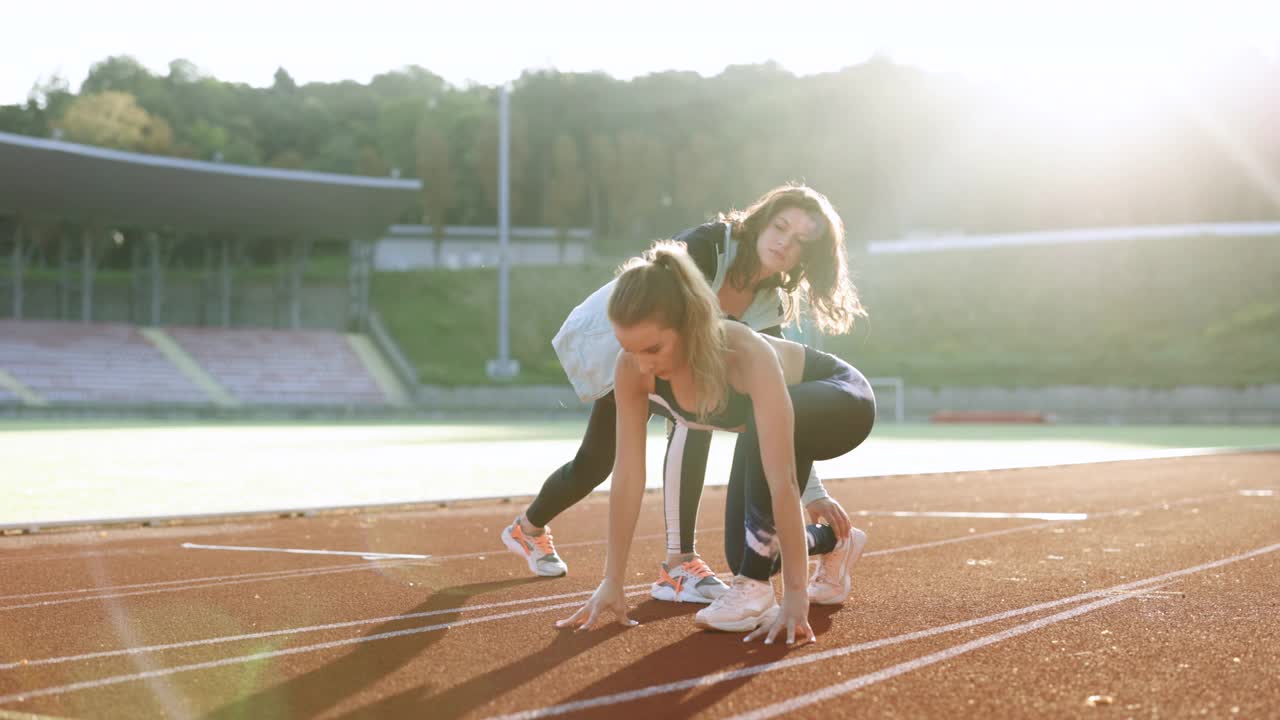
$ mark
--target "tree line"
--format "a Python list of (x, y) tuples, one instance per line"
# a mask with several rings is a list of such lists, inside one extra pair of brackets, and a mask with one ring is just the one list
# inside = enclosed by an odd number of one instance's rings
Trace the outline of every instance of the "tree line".
[[(929, 72), (880, 57), (835, 72), (799, 77), (772, 63), (731, 67), (711, 78), (688, 72), (663, 72), (623, 82), (602, 73), (525, 72), (512, 86), (511, 205), (513, 224), (593, 227), (597, 252), (629, 253), (646, 239), (670, 234), (723, 210), (744, 206), (769, 186), (801, 180), (828, 194), (844, 218), (853, 244), (922, 232), (999, 232), (1070, 227), (1277, 219), (1280, 209), (1280, 66), (1261, 56), (1244, 56), (1171, 87), (1138, 89), (1109, 99), (1046, 83), (1032, 94), (1003, 92), (958, 76)], [(149, 153), (232, 163), (378, 176), (420, 177), (425, 184), (420, 206), (402, 220), (431, 224), (493, 224), (497, 215), (497, 90), (481, 85), (455, 86), (415, 65), (375, 76), (370, 82), (297, 83), (280, 67), (269, 88), (218, 80), (187, 60), (173, 60), (165, 73), (154, 73), (129, 56), (114, 56), (95, 64), (77, 91), (57, 77), (37, 84), (26, 103), (0, 107), (0, 130)]]

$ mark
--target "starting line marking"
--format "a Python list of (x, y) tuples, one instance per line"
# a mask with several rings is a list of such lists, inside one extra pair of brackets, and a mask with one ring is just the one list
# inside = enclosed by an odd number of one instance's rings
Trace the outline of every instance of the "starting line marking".
[(1054, 521), (1081, 521), (1089, 519), (1089, 513), (1063, 513), (1043, 512), (1039, 513), (999, 512), (942, 511), (858, 511), (850, 515), (865, 516), (936, 518), (1014, 519), (1028, 519)]
[[(728, 672), (723, 672), (607, 696), (503, 716), (503, 720), (537, 718), (600, 705), (609, 705), (673, 691), (714, 684), (738, 677), (747, 676), (899, 643), (1018, 616), (1063, 605), (1102, 598), (1100, 601), (960, 645), (943, 652), (966, 652), (979, 646), (973, 643), (989, 644), (1040, 626), (1035, 623), (1061, 618), (1055, 622), (1123, 600), (1128, 597), (1104, 597), (1108, 594), (1133, 590), (1139, 595), (1173, 579), (1280, 550), (1280, 542), (1241, 554), (1136, 581), (984, 617), (805, 656)], [(431, 625), (216, 660), (43, 688), (0, 696), (1, 704), (195, 671), (249, 663), (272, 658), (353, 645), (513, 617), (529, 616), (530, 610), (523, 610), (435, 625)], [(577, 606), (581, 600), (540, 608), (539, 611)], [(644, 594), (645, 589), (628, 594)]]
[(411, 559), (418, 560), (431, 558), (431, 555), (413, 554), (401, 554), (366, 552), (281, 548), (275, 548), (243, 546), (209, 545), (192, 543), (182, 543), (181, 547), (188, 549), (223, 550), (230, 551), (268, 552), (298, 554), (321, 555), (352, 556), (368, 560), (393, 559)]

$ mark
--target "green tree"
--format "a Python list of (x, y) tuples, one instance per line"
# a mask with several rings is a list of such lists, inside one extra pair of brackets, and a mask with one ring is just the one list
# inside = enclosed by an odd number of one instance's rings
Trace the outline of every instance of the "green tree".
[(164, 153), (172, 142), (172, 133), (167, 123), (161, 118), (154, 118), (137, 104), (136, 98), (125, 92), (106, 91), (95, 94), (82, 95), (70, 104), (58, 124), (68, 140), (118, 149)]
[(585, 191), (585, 179), (576, 143), (567, 135), (562, 134), (556, 138), (552, 154), (552, 166), (550, 183), (544, 198), (543, 223), (555, 227), (561, 244), (562, 259), (568, 228), (578, 220), (578, 214), (582, 208)]
[(612, 206), (614, 197), (621, 196), (623, 181), (616, 143), (612, 137), (603, 133), (595, 133), (590, 138), (587, 158), (588, 190), (588, 200), (591, 211), (593, 234), (597, 239), (597, 246), (608, 246), (611, 250), (615, 248), (615, 243)]
[(417, 154), (416, 162), (418, 174), (423, 183), (422, 203), (425, 214), (424, 221), (432, 225), (436, 248), (435, 256), (439, 258), (439, 249), (443, 239), (445, 223), (454, 203), (454, 179), (451, 168), (449, 147), (444, 134), (435, 126), (424, 121), (418, 126), (415, 136), (415, 143)]
[[(499, 126), (495, 111), (484, 116), (477, 129), (472, 148), (471, 160), (472, 170), (483, 191), (483, 201), (486, 208), (496, 212), (498, 203), (498, 174)], [(524, 177), (529, 147), (526, 126), (519, 116), (513, 116), (510, 122), (508, 170), (511, 181), (509, 192), (510, 213), (513, 223), (519, 223), (526, 208), (525, 201), (529, 193), (527, 185), (518, 183), (517, 179)]]

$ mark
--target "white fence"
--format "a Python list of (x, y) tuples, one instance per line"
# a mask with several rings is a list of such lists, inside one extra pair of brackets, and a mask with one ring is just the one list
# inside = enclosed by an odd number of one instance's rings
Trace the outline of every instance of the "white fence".
[[(437, 244), (431, 227), (420, 225), (392, 225), (384, 237), (377, 241), (374, 254), (374, 267), (381, 271), (402, 271), (423, 268), (460, 269), (464, 268), (495, 267), (500, 260), (496, 226), (445, 226), (443, 239)], [(580, 264), (586, 261), (591, 232), (588, 228), (570, 228), (562, 238), (555, 228), (535, 227), (511, 227), (510, 232), (510, 261), (514, 266)]]

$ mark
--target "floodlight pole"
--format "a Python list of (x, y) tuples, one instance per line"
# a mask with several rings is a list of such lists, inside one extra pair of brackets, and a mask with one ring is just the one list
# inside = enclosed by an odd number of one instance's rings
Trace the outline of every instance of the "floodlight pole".
[(15, 223), (13, 233), (13, 240), (14, 244), (11, 267), (12, 271), (12, 287), (13, 293), (12, 306), (13, 310), (12, 317), (16, 320), (23, 320), (24, 288), (24, 271), (23, 264), (25, 259), (24, 236), (24, 218), (18, 216)]
[(519, 374), (519, 362), (510, 357), (509, 336), (509, 164), (509, 90), (505, 84), (499, 87), (498, 208), (498, 244), (499, 256), (498, 279), (498, 357), (489, 361), (486, 368), (489, 378), (497, 380), (508, 380)]

